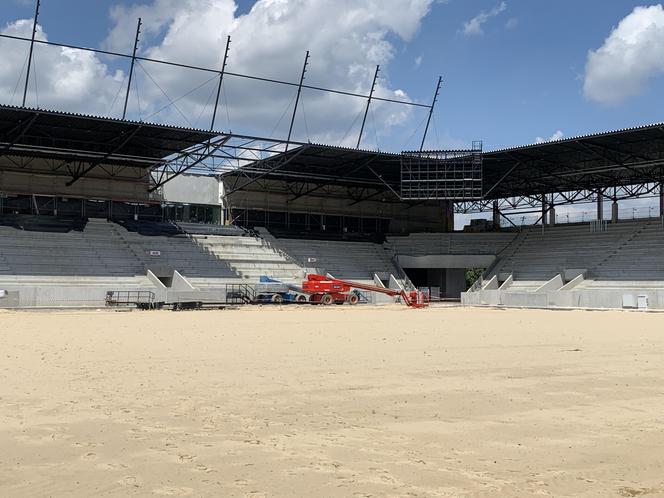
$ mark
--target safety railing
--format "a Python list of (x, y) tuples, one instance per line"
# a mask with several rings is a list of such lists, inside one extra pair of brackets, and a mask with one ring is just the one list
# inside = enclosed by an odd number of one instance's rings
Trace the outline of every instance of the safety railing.
[(106, 292), (105, 304), (109, 307), (123, 307), (134, 306), (148, 308), (154, 307), (155, 303), (155, 293), (147, 290), (112, 290)]

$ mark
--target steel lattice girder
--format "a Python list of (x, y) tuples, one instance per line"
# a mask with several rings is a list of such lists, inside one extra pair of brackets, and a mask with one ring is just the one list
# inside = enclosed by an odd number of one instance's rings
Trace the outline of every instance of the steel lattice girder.
[[(659, 183), (645, 183), (634, 185), (626, 185), (609, 189), (589, 190), (580, 190), (565, 192), (558, 192), (546, 195), (546, 206), (558, 206), (597, 202), (599, 197), (612, 201), (652, 197), (661, 188)], [(455, 214), (472, 214), (492, 211), (495, 204), (500, 211), (510, 211), (529, 208), (534, 210), (542, 207), (542, 196), (518, 196), (507, 198), (455, 203)]]

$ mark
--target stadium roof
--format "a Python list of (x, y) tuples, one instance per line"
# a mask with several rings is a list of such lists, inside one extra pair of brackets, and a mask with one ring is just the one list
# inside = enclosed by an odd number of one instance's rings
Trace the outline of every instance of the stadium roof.
[[(483, 191), (485, 199), (490, 199), (579, 190), (589, 190), (659, 182), (664, 179), (664, 123), (488, 152), (483, 155)], [(98, 164), (150, 168), (163, 164), (163, 160), (195, 146), (217, 140), (216, 148), (222, 147), (232, 135), (221, 135), (216, 132), (44, 110), (0, 105), (0, 155), (52, 158)], [(314, 189), (330, 185), (400, 191), (401, 171), (401, 154), (352, 149), (318, 144), (291, 144), (295, 148), (249, 164), (223, 174), (241, 177), (227, 193), (243, 189), (260, 180), (266, 179), (315, 185)], [(186, 157), (168, 171), (177, 175), (200, 163), (206, 157), (207, 151), (196, 156)], [(304, 195), (310, 192), (310, 188), (303, 188)], [(284, 141), (272, 140), (273, 146)]]
[(0, 154), (34, 157), (53, 158), (60, 158), (77, 161), (139, 167), (152, 167), (162, 159), (217, 136), (219, 134), (198, 130), (174, 127), (148, 123), (129, 121), (52, 111), (6, 106), (0, 105)]
[[(486, 199), (520, 196), (530, 196), (547, 193), (606, 188), (663, 181), (664, 177), (664, 123), (578, 137), (562, 140), (483, 153), (483, 192)], [(234, 190), (239, 190), (260, 179), (308, 182), (321, 184), (376, 187), (400, 191), (400, 155), (312, 144), (298, 147), (265, 160), (253, 162), (241, 168), (241, 174), (247, 178), (244, 183), (238, 182)], [(231, 171), (228, 175), (238, 175)]]
[(286, 152), (280, 153), (262, 161), (255, 161), (234, 171), (227, 172), (225, 176), (235, 176), (239, 173), (247, 179), (235, 187), (233, 191), (240, 190), (263, 178), (291, 182), (310, 182), (334, 185), (361, 186), (386, 186), (390, 184), (392, 188), (399, 188), (400, 174), (400, 154), (375, 152), (316, 144), (300, 146)]
[(550, 142), (495, 151), (484, 154), (484, 194), (486, 198), (501, 198), (520, 195), (528, 195), (579, 190), (593, 190), (630, 185), (661, 182), (664, 178), (664, 124), (655, 124), (646, 126), (588, 135)]

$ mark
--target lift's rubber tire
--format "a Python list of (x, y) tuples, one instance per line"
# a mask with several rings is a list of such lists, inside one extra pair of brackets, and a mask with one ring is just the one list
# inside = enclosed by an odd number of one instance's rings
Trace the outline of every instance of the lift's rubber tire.
[(357, 294), (353, 293), (349, 295), (347, 300), (350, 306), (351, 305), (355, 305), (359, 302), (359, 298)]
[(296, 302), (301, 303), (306, 303), (308, 300), (306, 295), (298, 295), (296, 298)]
[(324, 294), (321, 298), (321, 304), (325, 305), (329, 305), (333, 304), (334, 300), (333, 296), (329, 294)]
[(274, 294), (271, 299), (272, 303), (277, 304), (282, 304), (284, 301), (283, 296), (282, 296), (279, 294)]

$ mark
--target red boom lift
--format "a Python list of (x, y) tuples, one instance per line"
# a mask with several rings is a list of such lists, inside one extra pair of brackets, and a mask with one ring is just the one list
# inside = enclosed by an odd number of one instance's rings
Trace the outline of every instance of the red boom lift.
[(351, 292), (352, 289), (356, 289), (385, 294), (389, 296), (400, 296), (407, 306), (415, 308), (423, 308), (428, 306), (428, 297), (425, 293), (418, 291), (413, 291), (397, 290), (361, 283), (330, 278), (321, 275), (309, 274), (302, 285), (302, 291), (310, 296), (310, 302), (326, 305), (348, 303), (352, 305), (357, 304), (359, 298), (357, 294)]

